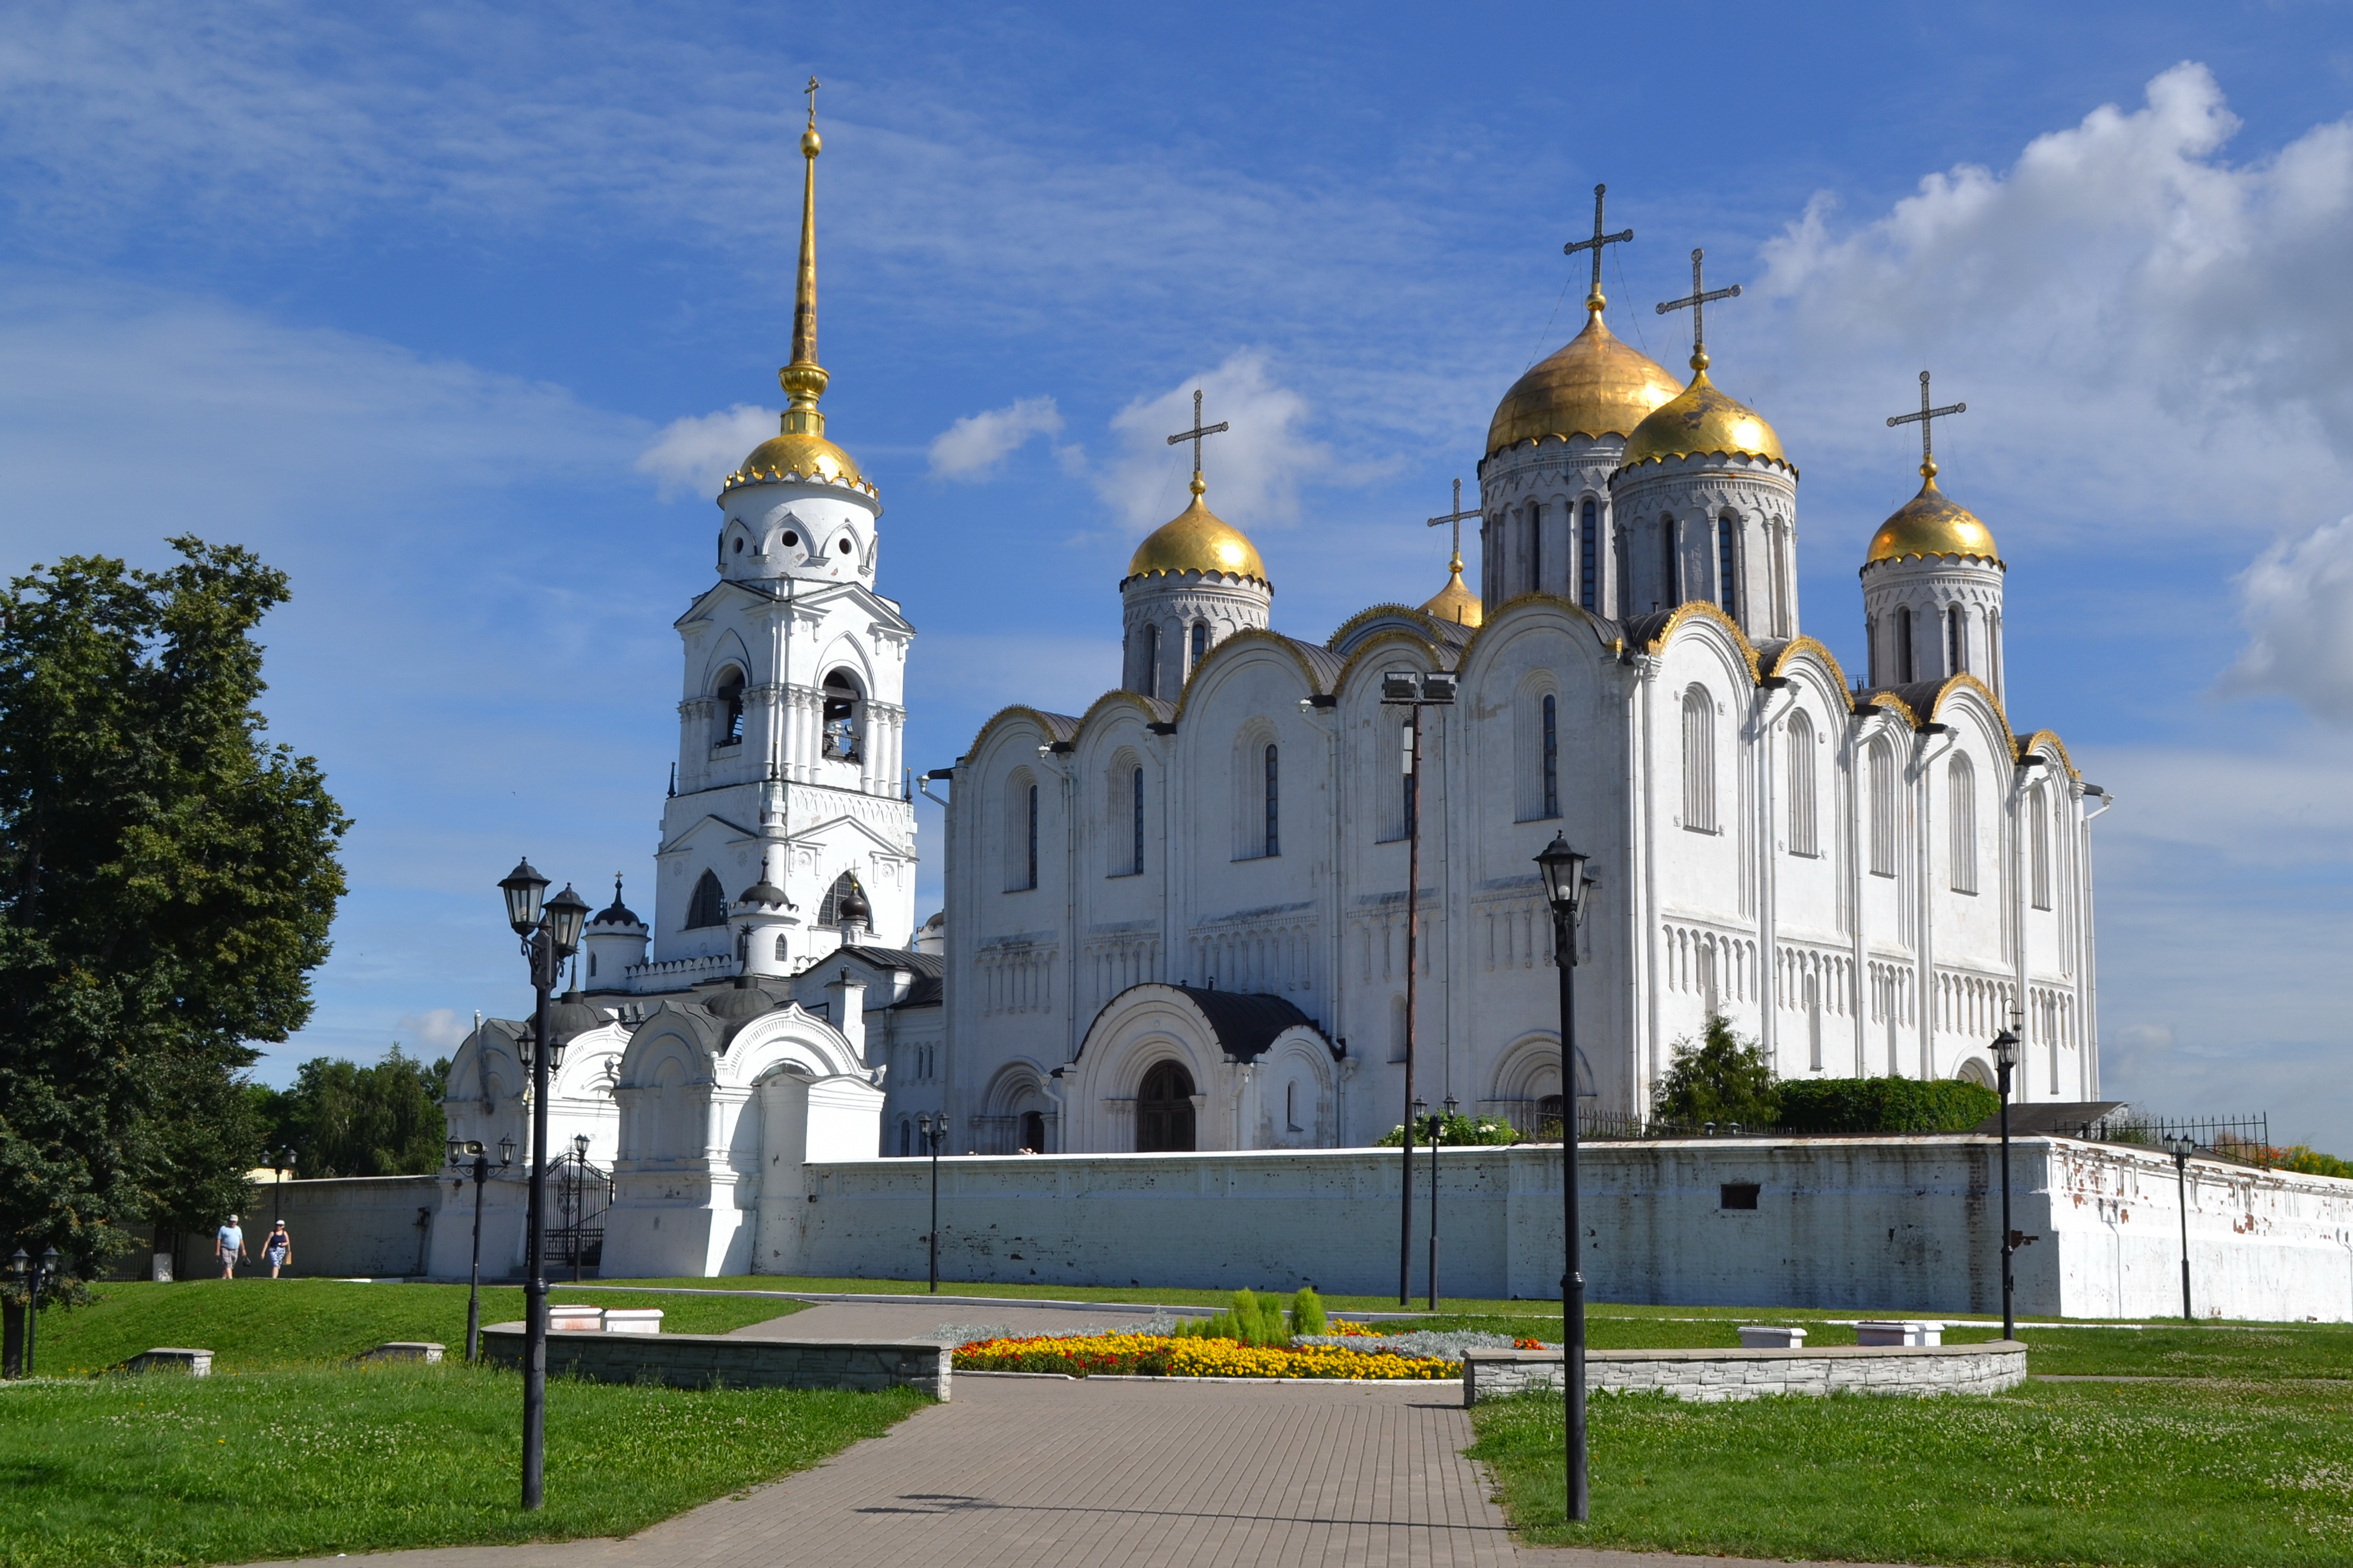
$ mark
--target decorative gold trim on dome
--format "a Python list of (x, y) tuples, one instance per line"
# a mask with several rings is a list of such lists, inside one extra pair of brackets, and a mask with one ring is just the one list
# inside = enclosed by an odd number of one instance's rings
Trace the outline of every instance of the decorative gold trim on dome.
[(1644, 653), (1654, 656), (1660, 653), (1676, 631), (1686, 622), (1695, 620), (1713, 620), (1733, 637), (1744, 658), (1753, 683), (1761, 678), (1759, 659), (1756, 648), (1737, 623), (1718, 606), (1704, 600), (1689, 600), (1669, 612), (1662, 626), (1641, 649)]
[(2080, 779), (2081, 775), (2074, 768), (2063, 742), (2056, 733), (2046, 729), (2037, 729), (2015, 743), (2014, 759), (2022, 759), (2026, 755), (2037, 751), (2045, 742), (2057, 752), (2062, 766), (2065, 768), (2071, 779)]
[[(1696, 365), (1691, 382), (1680, 394), (1656, 409), (1630, 436), (1620, 461), (1620, 471), (1672, 457), (1713, 456), (1746, 456), (1779, 464), (1796, 473), (1770, 425), (1752, 410), (1713, 386), (1704, 362)], [(1704, 354), (1694, 358), (1704, 362)]]
[(1936, 483), (1934, 461), (1923, 461), (1923, 485), (1915, 496), (1886, 519), (1872, 537), (1863, 567), (1913, 557), (1947, 556), (1983, 559), (2002, 567), (1991, 532), (1978, 517), (1946, 496)]

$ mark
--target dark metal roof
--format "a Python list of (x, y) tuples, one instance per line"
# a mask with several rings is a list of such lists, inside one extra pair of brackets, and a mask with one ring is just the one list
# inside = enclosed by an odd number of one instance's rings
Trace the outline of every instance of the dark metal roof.
[[(2045, 1102), (2042, 1103), (2013, 1103), (2010, 1108), (2009, 1129), (2013, 1136), (2036, 1135), (2075, 1137), (2090, 1137), (2111, 1114), (2124, 1107), (2126, 1102)], [(1998, 1134), (2001, 1129), (2001, 1118), (1998, 1112), (1970, 1130), (1981, 1134)]]
[(943, 955), (860, 945), (849, 945), (837, 950), (841, 955), (854, 958), (881, 969), (911, 973), (915, 977), (903, 995), (878, 1011), (940, 1005), (944, 999), (944, 959)]
[(1307, 665), (1314, 675), (1317, 691), (1328, 693), (1335, 690), (1345, 665), (1345, 659), (1322, 645), (1285, 636), (1282, 638)]
[(1222, 991), (1187, 986), (1169, 986), (1187, 997), (1199, 1009), (1218, 1038), (1226, 1057), (1238, 1061), (1255, 1060), (1284, 1030), (1300, 1026), (1314, 1027), (1314, 1022), (1288, 1000), (1270, 994)]

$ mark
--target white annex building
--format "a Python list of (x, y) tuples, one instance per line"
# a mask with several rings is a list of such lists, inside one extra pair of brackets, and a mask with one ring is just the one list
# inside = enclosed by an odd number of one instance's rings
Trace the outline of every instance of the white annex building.
[(1367, 608), (1319, 643), (1271, 630), (1272, 573), (1243, 530), (1209, 511), (1197, 450), (1192, 504), (1140, 545), (1121, 583), (1125, 679), (1080, 716), (1012, 706), (989, 720), (955, 768), (946, 866), (946, 1107), (981, 1153), (1309, 1148), (1368, 1144), (1403, 1120), (1409, 834), (1416, 785), (1403, 771), (1405, 710), (1381, 703), (1385, 673), (1453, 671), (1460, 700), (1423, 711), (1416, 1092), (1534, 1128), (1560, 1116), (1563, 1075), (1550, 929), (1534, 858), (1557, 833), (1591, 856), (1600, 884), (1581, 937), (1576, 1087), (1587, 1116), (1639, 1117), (1676, 1046), (1716, 1011), (1767, 1045), (1780, 1075), (1993, 1078), (1987, 1042), (2022, 1008), (2027, 1099), (2090, 1101), (2097, 1092), (2089, 823), (2104, 796), (2078, 777), (2056, 735), (2014, 726), (2004, 706), (2003, 565), (1988, 527), (1941, 493), (1927, 460), (1919, 493), (1879, 525), (1827, 529), (1859, 545), (1871, 668), (1853, 675), (1802, 628), (1797, 599), (1798, 469), (1766, 420), (1712, 386), (1699, 332), (1687, 386), (1609, 333), (1597, 269), (1585, 329), (1503, 395), (1479, 464), (1481, 594), (1452, 578), (1427, 603)]

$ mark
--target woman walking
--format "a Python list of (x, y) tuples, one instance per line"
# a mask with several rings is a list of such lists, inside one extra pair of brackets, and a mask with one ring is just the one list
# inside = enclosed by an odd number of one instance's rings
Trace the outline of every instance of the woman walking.
[(264, 1255), (270, 1267), (270, 1277), (278, 1279), (281, 1268), (290, 1265), (290, 1237), (282, 1218), (277, 1222), (265, 1243)]

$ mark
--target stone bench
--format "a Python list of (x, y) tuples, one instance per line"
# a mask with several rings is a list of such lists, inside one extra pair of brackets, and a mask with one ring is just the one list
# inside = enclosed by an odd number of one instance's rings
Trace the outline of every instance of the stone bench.
[(389, 1341), (358, 1354), (352, 1358), (356, 1362), (385, 1361), (412, 1361), (438, 1364), (444, 1360), (445, 1348), (442, 1343), (427, 1341)]
[(207, 1377), (211, 1372), (214, 1352), (208, 1349), (172, 1348), (152, 1348), (120, 1363), (116, 1370), (135, 1373), (162, 1371), (185, 1372), (195, 1377)]
[[(1824, 1395), (1838, 1392), (1902, 1394), (1992, 1393), (2021, 1384), (2027, 1376), (2027, 1347), (2017, 1340), (1997, 1340), (1964, 1346), (1874, 1346), (1724, 1350), (1589, 1351), (1586, 1357), (1587, 1391), (1655, 1392), (1701, 1403), (1785, 1394)], [(1561, 1351), (1472, 1350), (1464, 1356), (1464, 1404), (1468, 1405), (1533, 1389), (1561, 1389), (1564, 1360)]]
[[(897, 1387), (914, 1387), (944, 1402), (950, 1398), (952, 1347), (939, 1340), (797, 1341), (733, 1336), (570, 1331), (547, 1337), (547, 1374), (619, 1383), (650, 1383), (680, 1387), (840, 1389), (871, 1391)], [(484, 1327), (481, 1337), (484, 1358), (498, 1366), (521, 1367), (523, 1359), (524, 1325), (515, 1322)]]

